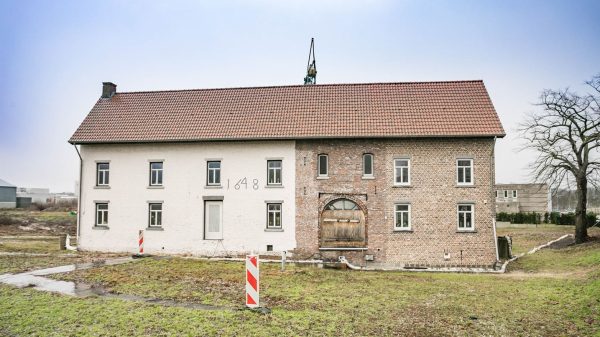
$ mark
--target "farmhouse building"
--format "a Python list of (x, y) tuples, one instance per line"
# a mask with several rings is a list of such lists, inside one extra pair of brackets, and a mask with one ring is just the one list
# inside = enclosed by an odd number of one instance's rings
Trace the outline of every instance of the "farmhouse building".
[(355, 263), (397, 267), (446, 266), (493, 266), (497, 260), (495, 227), (494, 148), (496, 138), (506, 135), (482, 81), (456, 81), (451, 82), (389, 83), (289, 86), (117, 93), (115, 84), (104, 83), (102, 96), (68, 142), (79, 146), (81, 166), (78, 242), (81, 249), (107, 251), (136, 251), (138, 231), (145, 230), (145, 251), (149, 253), (182, 253), (200, 255), (237, 255), (252, 251), (261, 253), (286, 251), (298, 258), (336, 259), (342, 255)]

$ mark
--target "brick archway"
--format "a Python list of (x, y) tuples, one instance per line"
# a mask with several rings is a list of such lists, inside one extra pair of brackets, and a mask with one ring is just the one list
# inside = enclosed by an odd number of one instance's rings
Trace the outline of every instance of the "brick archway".
[(366, 207), (362, 201), (352, 196), (342, 195), (335, 195), (325, 199), (320, 205), (319, 218), (319, 247), (331, 249), (340, 248), (364, 248), (367, 244), (367, 211)]

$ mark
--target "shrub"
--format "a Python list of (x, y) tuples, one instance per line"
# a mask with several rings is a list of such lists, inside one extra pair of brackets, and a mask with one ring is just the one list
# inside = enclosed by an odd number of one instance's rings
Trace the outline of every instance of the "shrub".
[(16, 222), (15, 221), (12, 217), (9, 216), (4, 214), (0, 214), (0, 225), (11, 225)]
[(517, 213), (513, 213), (499, 212), (496, 216), (496, 221), (501, 221), (510, 222), (514, 224), (540, 224), (542, 219), (541, 213), (532, 212), (526, 213), (521, 212)]
[[(550, 222), (557, 225), (575, 225), (575, 213), (566, 213), (552, 212), (550, 215)], [(590, 227), (594, 225), (596, 221), (596, 214), (591, 212), (586, 214), (587, 226)]]

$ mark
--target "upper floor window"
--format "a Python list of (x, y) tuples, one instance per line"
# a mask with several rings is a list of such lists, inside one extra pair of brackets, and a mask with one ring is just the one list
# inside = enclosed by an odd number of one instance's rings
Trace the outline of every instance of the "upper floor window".
[(495, 198), (498, 198), (499, 194), (497, 189), (495, 192)]
[(281, 229), (282, 227), (282, 204), (280, 203), (267, 203), (267, 229)]
[(504, 190), (504, 198), (508, 198), (508, 190)]
[(410, 230), (411, 226), (410, 215), (410, 204), (396, 204), (395, 207), (394, 220), (395, 218), (394, 225), (394, 230)]
[(97, 163), (97, 186), (105, 186), (109, 185), (109, 163)]
[(395, 177), (394, 184), (397, 185), (410, 185), (410, 159), (394, 159), (394, 172)]
[(319, 156), (318, 154), (318, 176), (321, 177), (327, 177), (328, 175), (328, 155), (324, 154), (320, 154)]
[(474, 230), (474, 204), (458, 204), (458, 230)]
[(517, 198), (517, 190), (513, 190), (512, 192), (512, 196), (513, 198)]
[(150, 165), (150, 185), (153, 186), (161, 186), (163, 183), (163, 162), (151, 162)]
[(374, 164), (373, 159), (373, 154), (368, 153), (363, 155), (363, 177), (373, 177), (374, 173), (373, 172), (373, 168)]
[(473, 185), (473, 159), (458, 159), (457, 162), (457, 183), (460, 185)]
[(207, 164), (207, 185), (212, 186), (216, 186), (221, 185), (221, 161), (208, 161)]
[(268, 160), (267, 163), (267, 184), (270, 185), (281, 185), (282, 183), (282, 161), (280, 160)]
[(108, 203), (96, 203), (96, 218), (95, 225), (98, 226), (107, 226), (108, 224)]

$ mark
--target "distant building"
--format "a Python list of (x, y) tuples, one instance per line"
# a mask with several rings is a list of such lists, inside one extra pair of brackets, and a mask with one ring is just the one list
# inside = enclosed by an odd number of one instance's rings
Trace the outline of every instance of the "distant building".
[(499, 212), (513, 213), (524, 212), (534, 212), (543, 214), (552, 210), (548, 184), (495, 184), (496, 211)]
[(18, 198), (31, 198), (31, 203), (47, 203), (52, 201), (52, 196), (48, 188), (32, 188), (18, 187), (16, 193)]
[(0, 180), (0, 208), (16, 208), (16, 186), (9, 183), (1, 179)]

